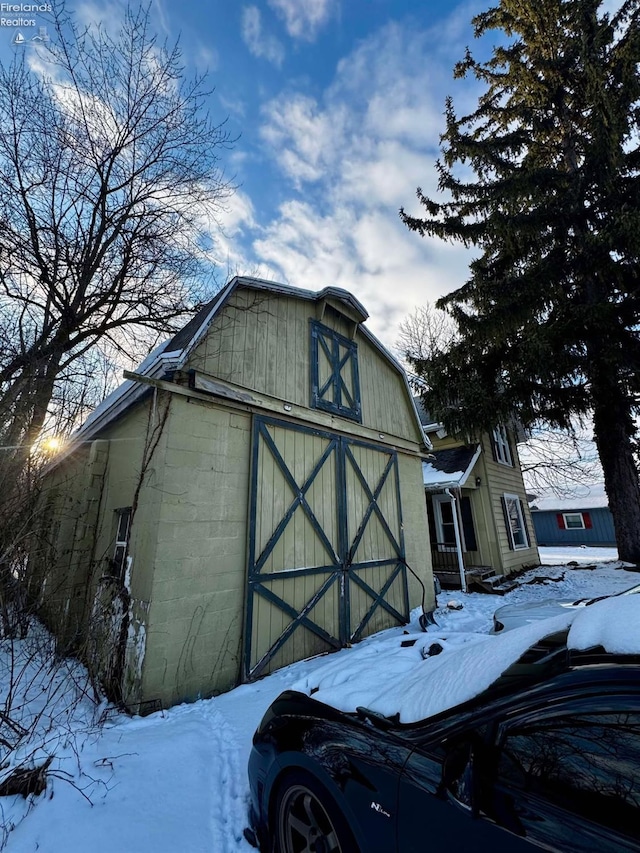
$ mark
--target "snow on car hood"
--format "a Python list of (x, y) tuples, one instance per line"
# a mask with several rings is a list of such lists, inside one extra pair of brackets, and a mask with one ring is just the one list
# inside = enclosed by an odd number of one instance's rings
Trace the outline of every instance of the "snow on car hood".
[(605, 651), (612, 654), (640, 654), (640, 595), (620, 595), (597, 602), (584, 609), (579, 609), (572, 623), (567, 642), (568, 648), (576, 650), (582, 650), (598, 646), (604, 647)]
[[(345, 712), (354, 712), (358, 706), (364, 706), (386, 716), (399, 714), (401, 724), (417, 722), (455, 707), (475, 697), (487, 689), (532, 646), (545, 637), (569, 628), (569, 648), (580, 649), (601, 645), (611, 653), (640, 653), (640, 595), (605, 599), (586, 608), (569, 608), (559, 616), (535, 622), (502, 634), (439, 635), (435, 632), (389, 637), (376, 641), (375, 636), (352, 650), (348, 661), (341, 655), (292, 685), (294, 689)], [(443, 648), (440, 654), (425, 657), (430, 646), (437, 643)]]
[[(500, 635), (476, 634), (441, 636), (431, 632), (392, 638), (357, 650), (362, 654), (352, 656), (348, 663), (340, 657), (294, 684), (292, 688), (345, 712), (354, 712), (358, 706), (364, 706), (386, 716), (399, 713), (401, 723), (416, 722), (454, 707), (477, 696), (492, 684), (535, 643), (546, 636), (567, 629), (576, 615), (575, 610), (551, 619), (540, 621)], [(442, 653), (433, 656), (422, 657), (433, 643), (442, 646)], [(407, 643), (415, 639), (415, 645), (401, 648), (401, 640)]]
[[(576, 599), (545, 599), (535, 602), (524, 602), (513, 604), (504, 605), (496, 610), (495, 615), (499, 619), (501, 615), (508, 616), (525, 616), (529, 613), (534, 614), (534, 618), (539, 619), (546, 613), (550, 616), (555, 616), (562, 612), (562, 609), (577, 606)], [(585, 599), (580, 603), (584, 604), (590, 599)]]

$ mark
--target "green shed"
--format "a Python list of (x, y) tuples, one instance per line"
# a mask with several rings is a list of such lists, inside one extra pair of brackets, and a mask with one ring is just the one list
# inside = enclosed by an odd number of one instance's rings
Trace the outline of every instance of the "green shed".
[(237, 276), (172, 339), (160, 347), (94, 412), (45, 475), (43, 486), (46, 544), (33, 559), (33, 584), (44, 618), (59, 636), (90, 663), (115, 698), (142, 711), (220, 692), (297, 660), (345, 646), (390, 625), (405, 623), (426, 589), (426, 607), (433, 607), (433, 583), (422, 470), (426, 441), (403, 369), (364, 325), (368, 313), (352, 294), (332, 286), (318, 292)]

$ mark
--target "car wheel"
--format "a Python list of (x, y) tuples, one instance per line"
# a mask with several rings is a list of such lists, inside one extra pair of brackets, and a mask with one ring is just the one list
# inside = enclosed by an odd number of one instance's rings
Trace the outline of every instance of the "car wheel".
[(352, 834), (340, 810), (326, 790), (310, 775), (301, 771), (287, 776), (280, 787), (277, 797), (275, 815), (275, 853), (357, 853), (358, 849)]

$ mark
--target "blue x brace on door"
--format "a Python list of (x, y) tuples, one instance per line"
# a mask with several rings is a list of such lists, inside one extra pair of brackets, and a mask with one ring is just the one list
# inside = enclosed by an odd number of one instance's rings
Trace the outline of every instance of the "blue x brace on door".
[(248, 577), (244, 642), (244, 677), (250, 680), (291, 662), (352, 643), (384, 627), (409, 621), (409, 608), (397, 453), (392, 449), (347, 437), (256, 415), (253, 428), (249, 526)]

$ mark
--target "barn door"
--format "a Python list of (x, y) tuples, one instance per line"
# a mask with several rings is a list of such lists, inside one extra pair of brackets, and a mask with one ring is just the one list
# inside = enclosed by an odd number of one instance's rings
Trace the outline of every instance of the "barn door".
[(333, 434), (256, 416), (254, 423), (251, 491), (250, 495), (248, 577), (245, 634), (245, 678), (253, 678), (291, 662), (339, 647), (388, 625), (409, 620), (396, 453), (385, 449), (346, 439)]
[(346, 564), (348, 583), (349, 640), (354, 641), (396, 623), (407, 623), (409, 610), (397, 459), (395, 452), (358, 442), (344, 441), (346, 501), (347, 543)]

